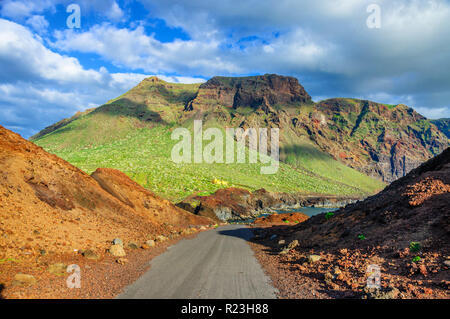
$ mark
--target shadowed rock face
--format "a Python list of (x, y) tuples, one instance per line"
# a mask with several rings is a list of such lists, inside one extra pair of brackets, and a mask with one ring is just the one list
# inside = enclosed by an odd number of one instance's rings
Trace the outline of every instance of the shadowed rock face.
[(258, 108), (265, 106), (271, 106), (281, 104), (304, 103), (311, 103), (311, 97), (299, 83), (296, 78), (271, 74), (267, 74), (262, 76), (238, 77), (213, 77), (205, 83), (201, 85), (196, 98), (187, 104), (185, 110), (190, 111), (201, 105), (213, 103), (233, 108), (246, 107)]
[(450, 138), (450, 118), (441, 118), (443, 119), (432, 120), (430, 121), (434, 124), (448, 137), (446, 138)]
[(434, 124), (421, 115), (405, 105), (401, 104), (394, 106), (363, 100), (336, 98), (319, 102), (316, 106), (315, 117), (322, 116), (323, 122), (315, 119), (299, 121), (295, 126), (300, 127), (306, 127), (309, 136), (320, 148), (351, 167), (371, 176), (379, 177), (386, 182), (391, 182), (403, 176), (430, 158), (441, 153), (449, 144), (448, 139)]

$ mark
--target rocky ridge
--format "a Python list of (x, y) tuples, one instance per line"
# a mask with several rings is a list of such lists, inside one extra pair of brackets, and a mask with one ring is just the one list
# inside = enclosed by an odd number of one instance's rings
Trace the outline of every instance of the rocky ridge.
[(194, 195), (189, 197), (176, 205), (197, 215), (208, 217), (219, 221), (244, 220), (256, 217), (263, 213), (271, 212), (308, 206), (323, 207), (341, 207), (358, 200), (357, 198), (316, 195), (318, 196), (307, 195), (299, 193), (295, 194), (279, 193), (269, 192), (264, 189), (260, 189), (253, 192), (244, 189), (236, 188), (228, 188), (217, 190), (214, 194), (207, 196), (198, 196)]

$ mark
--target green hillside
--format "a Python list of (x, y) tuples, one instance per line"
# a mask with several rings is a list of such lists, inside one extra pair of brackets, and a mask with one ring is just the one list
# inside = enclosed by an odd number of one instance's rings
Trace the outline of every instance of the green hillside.
[[(251, 190), (262, 188), (274, 191), (350, 195), (367, 195), (383, 188), (384, 184), (342, 164), (321, 151), (306, 139), (302, 141), (296, 140), (296, 147), (290, 157), (284, 158), (277, 173), (273, 175), (260, 175), (260, 168), (267, 164), (177, 164), (171, 161), (171, 149), (177, 142), (170, 139), (173, 128), (181, 126), (191, 128), (193, 117), (187, 115), (183, 110), (187, 102), (195, 97), (199, 84), (188, 85), (168, 83), (155, 78), (149, 78), (125, 94), (92, 111), (81, 114), (71, 119), (49, 128), (32, 138), (33, 142), (89, 173), (100, 167), (116, 168), (124, 172), (145, 187), (170, 200), (177, 201), (195, 192), (210, 193), (222, 187), (242, 187)], [(230, 124), (228, 109), (223, 109), (204, 116), (206, 126), (215, 126), (224, 127)], [(227, 186), (213, 184), (213, 178), (228, 182)], [(215, 116), (217, 112), (227, 115), (224, 119)]]

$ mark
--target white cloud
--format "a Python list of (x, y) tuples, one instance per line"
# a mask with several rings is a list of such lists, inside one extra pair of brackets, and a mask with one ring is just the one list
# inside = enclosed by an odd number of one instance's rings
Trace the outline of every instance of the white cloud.
[(432, 119), (436, 119), (443, 118), (443, 115), (447, 117), (450, 117), (450, 107), (432, 108), (420, 106), (418, 106), (414, 107), (414, 109), (421, 114), (428, 118)]
[[(54, 87), (58, 92), (68, 93), (72, 90), (82, 97), (83, 106), (100, 103), (100, 99), (117, 96), (125, 90), (128, 83), (136, 83), (147, 74), (185, 74), (185, 77), (161, 77), (169, 81), (195, 82), (202, 78), (217, 75), (239, 75), (261, 73), (276, 73), (296, 76), (311, 95), (319, 97), (347, 96), (378, 100), (384, 103), (404, 103), (417, 108), (424, 115), (450, 117), (448, 105), (450, 98), (450, 32), (450, 3), (444, 0), (408, 1), (376, 0), (381, 8), (381, 29), (369, 29), (366, 25), (368, 2), (357, 0), (326, 0), (316, 1), (284, 0), (231, 0), (218, 2), (198, 0), (141, 0), (149, 10), (151, 17), (161, 19), (170, 27), (178, 27), (190, 36), (188, 40), (159, 41), (154, 34), (147, 34), (141, 23), (129, 23), (130, 27), (112, 23), (128, 18), (116, 0), (102, 0), (96, 1), (80, 0), (82, 10), (100, 11), (102, 16), (112, 20), (108, 23), (98, 23), (83, 31), (63, 30), (55, 31), (51, 42), (47, 39), (50, 35), (40, 32), (44, 40), (19, 25), (0, 25), (0, 82), (16, 83), (27, 82), (39, 91)], [(44, 6), (38, 8), (33, 1), (3, 0), (0, 14), (23, 23), (28, 20), (32, 27), (32, 16), (44, 16), (43, 11), (52, 9), (56, 3), (68, 4), (69, 0), (44, 0)], [(124, 70), (121, 74), (111, 74), (105, 69), (94, 70), (84, 68), (77, 59), (69, 56), (80, 52), (97, 54), (100, 60), (105, 60)], [(52, 95), (50, 91), (39, 99), (47, 101)], [(45, 47), (44, 42), (51, 43), (50, 49)], [(34, 29), (39, 31), (39, 24), (35, 23)]]
[(165, 43), (159, 41), (152, 35), (147, 35), (143, 26), (139, 26), (134, 29), (118, 28), (110, 24), (96, 25), (86, 32), (79, 33), (72, 30), (56, 31), (54, 36), (58, 40), (52, 45), (57, 49), (68, 52), (78, 51), (88, 53), (96, 53), (117, 65), (133, 69), (141, 69), (146, 72), (159, 73), (190, 73), (194, 71), (206, 75), (212, 75), (218, 72), (237, 72), (241, 70), (230, 61), (221, 58), (219, 43), (215, 41), (205, 41), (177, 40)]
[(49, 25), (48, 21), (46, 20), (44, 16), (40, 15), (34, 15), (32, 16), (26, 20), (26, 24), (30, 25), (37, 33), (42, 34), (46, 32)]
[[(103, 67), (98, 70), (84, 69), (76, 58), (61, 55), (46, 48), (40, 38), (34, 35), (25, 27), (0, 18), (0, 69), (4, 71), (0, 75), (0, 124), (12, 128), (27, 137), (44, 127), (71, 115), (77, 111), (100, 105), (132, 88), (149, 75), (134, 73), (109, 73), (107, 69)], [(204, 81), (200, 78), (180, 77), (174, 76), (170, 77), (160, 76), (161, 78), (177, 82), (189, 83)]]
[(48, 9), (53, 6), (52, 1), (48, 0), (33, 1), (31, 0), (4, 0), (0, 3), (1, 7), (0, 14), (5, 17), (10, 18), (17, 19), (21, 19), (29, 17), (34, 13), (40, 13)]
[(113, 21), (120, 21), (124, 16), (124, 12), (120, 7), (116, 0), (76, 0), (78, 1), (70, 0), (38, 0), (40, 1), (32, 0), (3, 0), (0, 4), (0, 15), (7, 18), (17, 19), (22, 20), (38, 13), (44, 12), (48, 10), (55, 12), (57, 5), (67, 6), (73, 3), (80, 5), (82, 13), (95, 12)]

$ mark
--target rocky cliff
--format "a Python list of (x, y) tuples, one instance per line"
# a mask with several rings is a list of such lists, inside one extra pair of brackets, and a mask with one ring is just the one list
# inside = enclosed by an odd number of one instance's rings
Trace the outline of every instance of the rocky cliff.
[(431, 120), (431, 122), (437, 126), (447, 137), (448, 138), (450, 138), (450, 118), (442, 118), (444, 119)]
[(211, 104), (234, 108), (245, 107), (257, 108), (269, 106), (292, 104), (296, 103), (299, 104), (311, 103), (311, 97), (299, 83), (297, 79), (292, 77), (281, 76), (274, 74), (267, 74), (262, 76), (240, 77), (236, 78), (228, 77), (214, 77), (200, 86), (197, 96), (186, 104), (185, 111), (191, 111), (198, 107), (210, 106)]
[[(270, 74), (270, 75), (237, 78), (221, 77), (214, 77), (200, 86), (195, 98), (186, 103), (185, 111), (197, 116), (201, 113), (204, 121), (217, 120), (222, 121), (225, 126), (238, 127), (280, 127), (281, 160), (294, 162), (306, 149), (303, 142), (307, 138), (320, 150), (331, 155), (335, 159), (367, 175), (380, 179), (385, 182), (390, 182), (404, 176), (412, 169), (441, 152), (450, 144), (445, 132), (445, 122), (433, 123), (404, 104), (390, 105), (363, 100), (344, 98), (335, 98), (313, 103), (310, 96), (295, 78)], [(237, 110), (227, 112), (226, 109)], [(435, 125), (440, 125), (441, 130)]]
[[(390, 182), (404, 176), (411, 170), (430, 158), (439, 154), (450, 144), (447, 137), (432, 123), (424, 117), (405, 105), (388, 105), (365, 100), (347, 99), (330, 99), (318, 103), (312, 115), (311, 120), (298, 124), (305, 126), (310, 137), (319, 147), (351, 167), (355, 168), (368, 175), (381, 177), (383, 181)], [(314, 117), (323, 119), (321, 121), (315, 120)]]
[(253, 192), (244, 189), (236, 188), (228, 188), (217, 190), (214, 194), (207, 196), (191, 196), (176, 205), (194, 214), (214, 219), (218, 221), (243, 220), (256, 217), (263, 213), (272, 212), (279, 210), (303, 207), (307, 206), (324, 207), (341, 207), (357, 201), (358, 198), (330, 196), (307, 196), (304, 194), (293, 194), (269, 192), (264, 189), (260, 189)]

